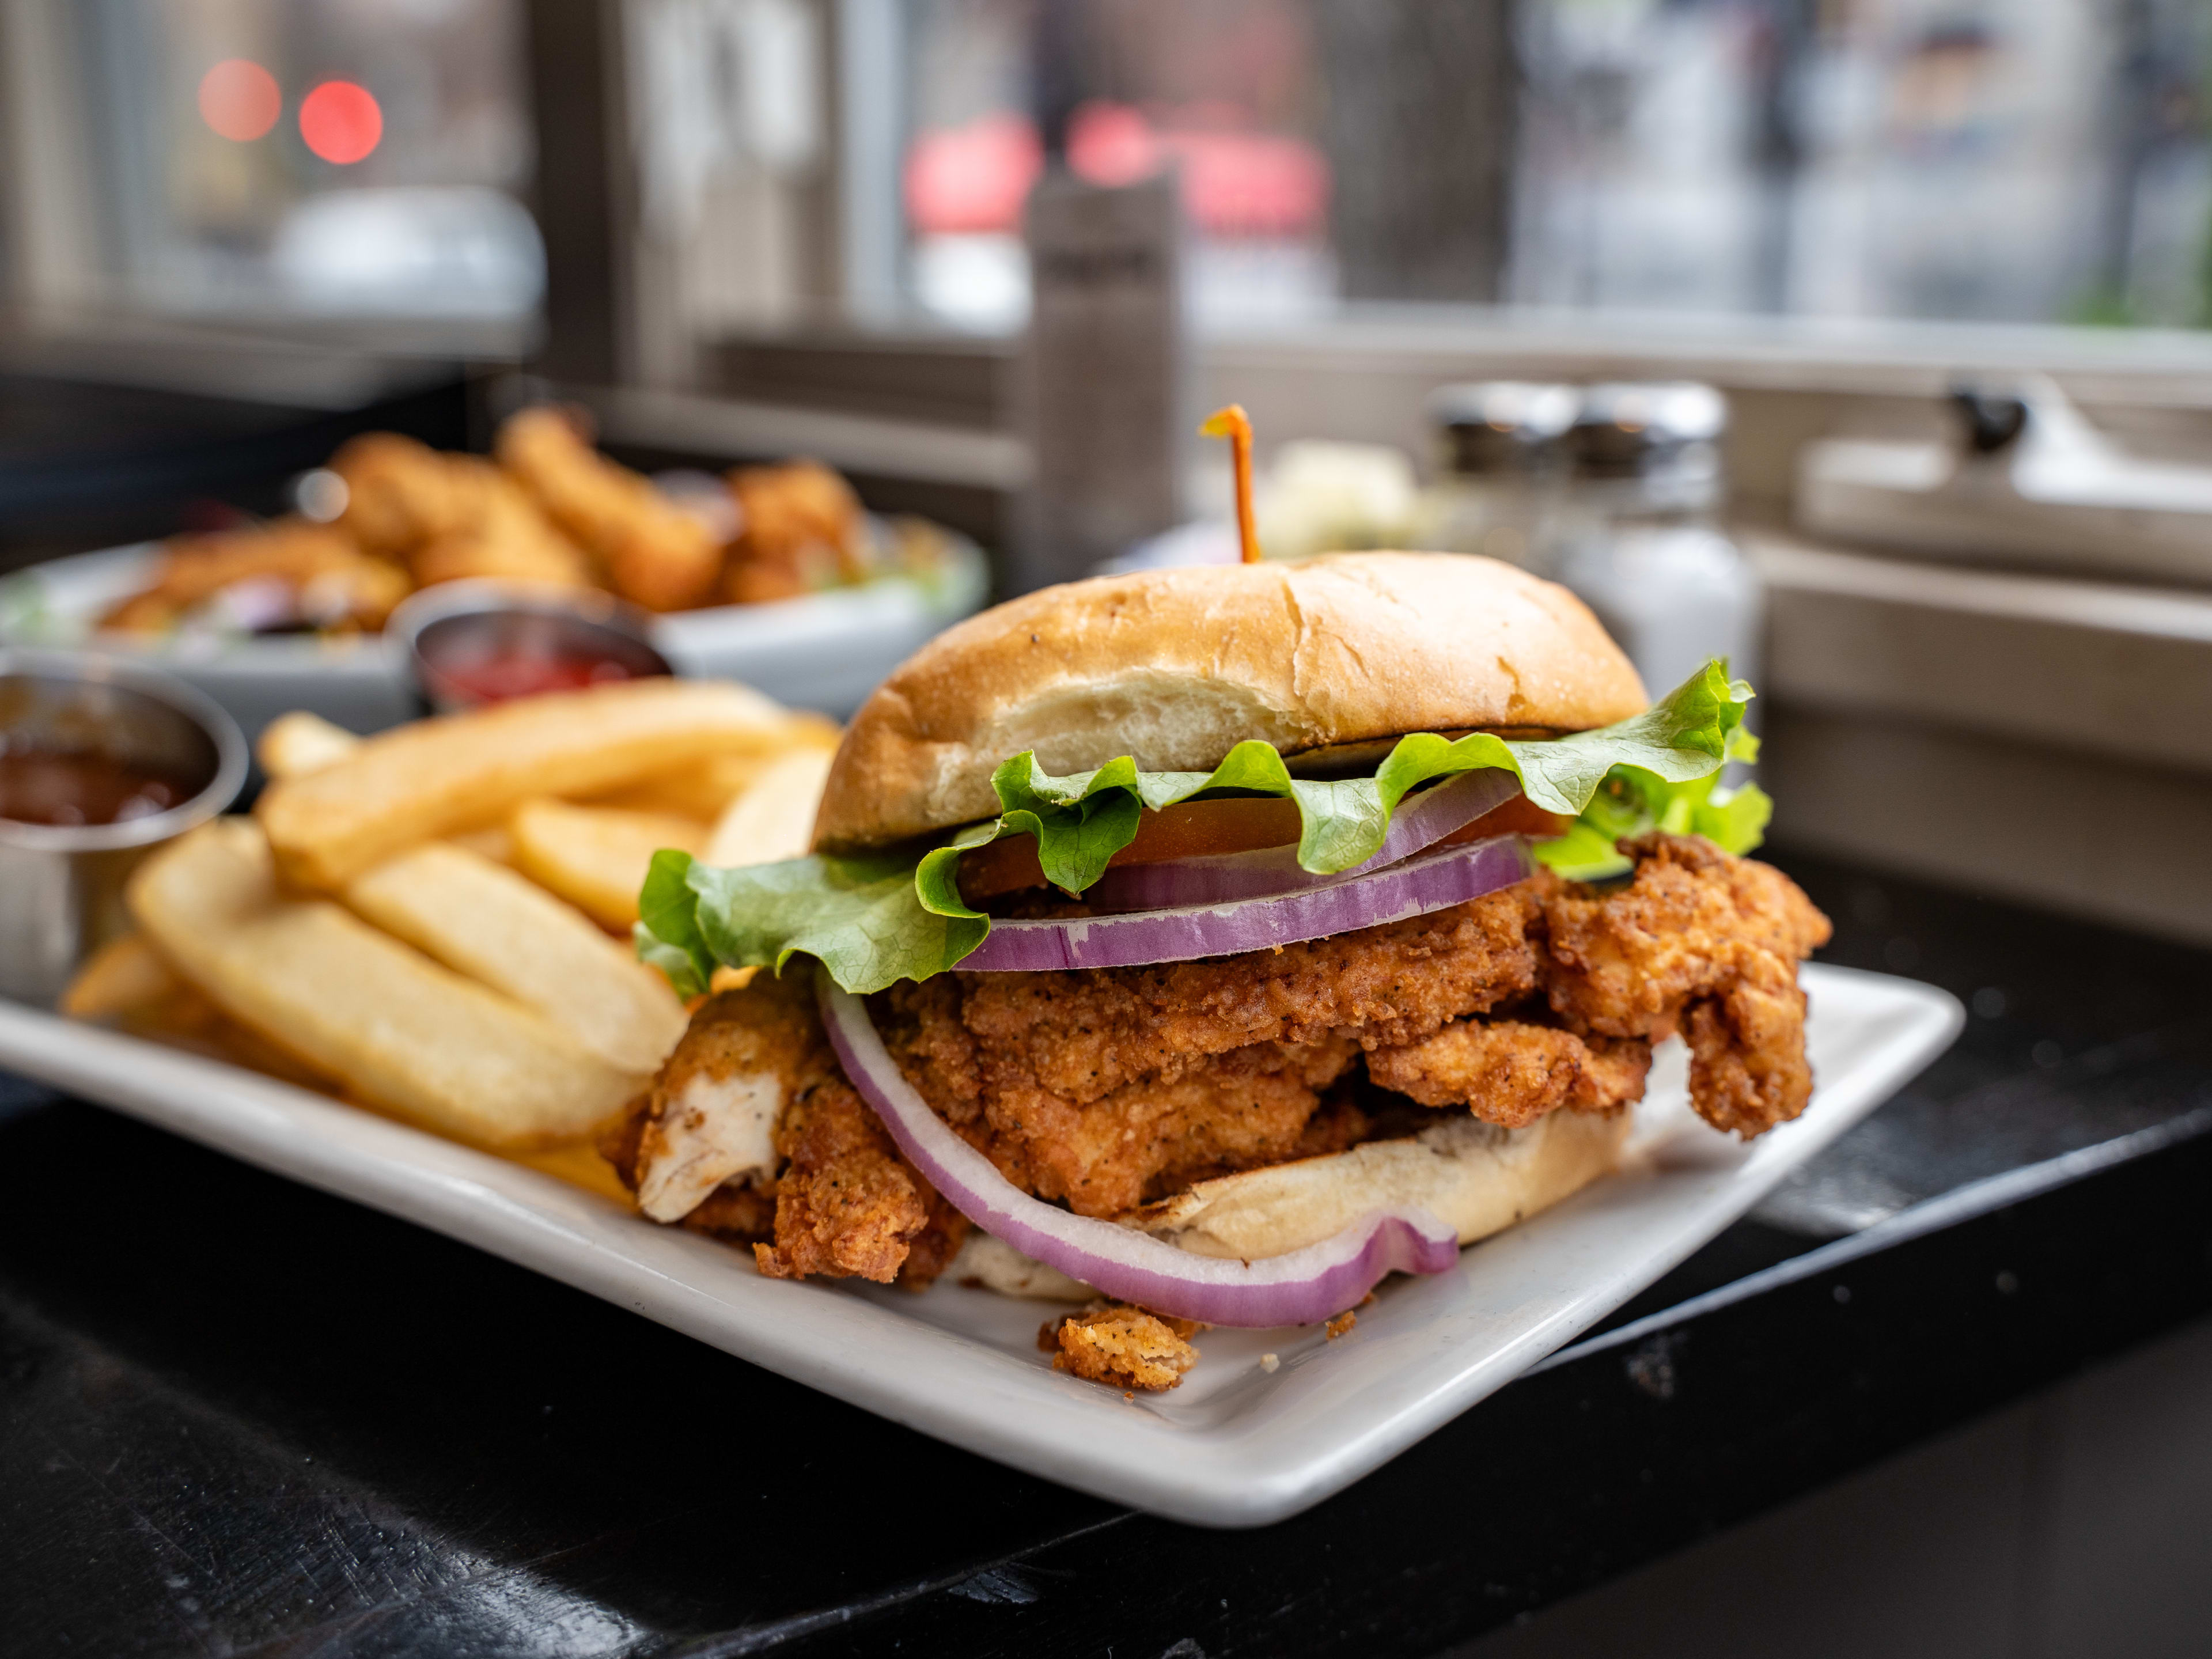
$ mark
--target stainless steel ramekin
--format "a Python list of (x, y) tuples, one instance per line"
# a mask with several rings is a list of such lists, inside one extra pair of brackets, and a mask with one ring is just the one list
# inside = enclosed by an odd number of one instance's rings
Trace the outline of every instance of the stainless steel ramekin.
[(215, 702), (165, 673), (114, 659), (78, 653), (0, 649), (0, 737), (9, 744), (97, 753), (179, 776), (196, 789), (185, 800), (158, 813), (100, 825), (55, 826), (0, 819), (0, 995), (41, 1005), (52, 1005), (86, 957), (128, 927), (122, 889), (131, 870), (154, 848), (221, 811), (234, 799), (248, 772), (248, 750), (236, 722)]

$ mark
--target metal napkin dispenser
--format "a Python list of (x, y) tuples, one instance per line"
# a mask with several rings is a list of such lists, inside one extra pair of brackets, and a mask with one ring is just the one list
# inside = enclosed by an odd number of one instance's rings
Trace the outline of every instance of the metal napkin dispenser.
[(1959, 561), (2013, 567), (2056, 567), (2154, 580), (2212, 586), (2212, 467), (2151, 461), (2131, 455), (2089, 423), (2054, 381), (2036, 375), (2002, 392), (1962, 387), (1952, 396), (1960, 430), (1950, 442), (1829, 440), (1808, 446), (1801, 458), (1795, 511), (1801, 527), (1829, 538), (1892, 546)]

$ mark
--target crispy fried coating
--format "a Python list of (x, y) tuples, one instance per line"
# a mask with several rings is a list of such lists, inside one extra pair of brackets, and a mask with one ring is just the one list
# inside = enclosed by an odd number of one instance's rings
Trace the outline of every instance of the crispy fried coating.
[(408, 562), (416, 581), (423, 586), (453, 580), (495, 579), (577, 588), (590, 584), (590, 568), (580, 550), (561, 532), (517, 482), (491, 464), (471, 456), (441, 457), (460, 481), (474, 509), (465, 521), (427, 537), (410, 552)]
[[(774, 1132), (789, 1103), (818, 1081), (837, 1074), (802, 976), (787, 981), (757, 976), (744, 987), (712, 998), (696, 1011), (646, 1094), (628, 1179), (645, 1212), (657, 1219), (674, 1221), (728, 1182), (771, 1176), (777, 1158)], [(610, 1151), (609, 1160), (622, 1169), (626, 1161)]]
[[(755, 1243), (757, 1262), (770, 1276), (854, 1275), (925, 1289), (957, 1253), (968, 1224), (902, 1157), (877, 1118), (847, 1084), (828, 1045), (805, 975), (762, 975), (702, 1003), (650, 1090), (600, 1135), (599, 1151), (651, 1213), (717, 1237)], [(749, 1115), (764, 1109), (772, 1114), (772, 1157), (781, 1170), (772, 1178), (741, 1152), (748, 1141)]]
[(1040, 1347), (1054, 1352), (1054, 1369), (1120, 1389), (1163, 1391), (1177, 1387), (1200, 1355), (1188, 1338), (1204, 1328), (1194, 1322), (1160, 1316), (1126, 1304), (1095, 1304), (1045, 1325), (1040, 1332)]
[(273, 586), (286, 612), (279, 620), (306, 623), (337, 631), (375, 631), (410, 587), (406, 574), (388, 562), (363, 554), (349, 536), (333, 527), (289, 517), (254, 528), (173, 538), (164, 545), (163, 556), (150, 585), (113, 606), (100, 620), (102, 629), (129, 632), (164, 632), (184, 622), (194, 610), (230, 591), (252, 584)]
[(1801, 1113), (1810, 1097), (1813, 1081), (1804, 1050), (1803, 1024), (1807, 1000), (1789, 963), (1770, 954), (1747, 960), (1742, 971), (1722, 994), (1690, 1003), (1683, 1034), (1690, 1051), (1690, 1092), (1697, 1111), (1717, 1127), (1751, 1138)]
[(930, 1220), (926, 1183), (904, 1164), (874, 1112), (842, 1081), (822, 1080), (787, 1104), (776, 1137), (778, 1151), (788, 1162), (778, 1182), (775, 1243), (755, 1246), (757, 1265), (769, 1277), (856, 1276), (886, 1283), (893, 1279)]
[(942, 978), (887, 993), (882, 1022), (888, 1046), (936, 1110), (988, 1156), (1013, 1184), (1089, 1216), (1114, 1216), (1206, 1175), (1256, 1167), (1299, 1155), (1322, 1090), (1348, 1070), (1358, 1051), (1351, 1039), (1330, 1036), (1306, 1043), (1261, 1042), (1217, 1055), (1182, 1056), (1174, 1066), (1084, 1101), (1058, 1093), (1036, 1077), (1027, 1049), (994, 1047), (964, 1016), (963, 985)]
[(724, 582), (724, 596), (735, 603), (754, 603), (790, 597), (836, 583), (857, 580), (865, 574), (866, 523), (858, 498), (841, 475), (817, 462), (799, 460), (780, 465), (738, 469), (729, 475), (728, 484), (743, 517), (743, 529), (730, 551)]
[(469, 578), (497, 578), (574, 587), (587, 583), (590, 574), (580, 550), (556, 528), (515, 480), (482, 457), (441, 453), (401, 434), (373, 432), (349, 441), (333, 458), (330, 466), (347, 484), (347, 504), (336, 526), (379, 556), (405, 563), (419, 586)]
[(465, 530), (477, 516), (476, 493), (470, 480), (451, 465), (452, 458), (399, 433), (375, 432), (352, 438), (332, 456), (328, 467), (347, 484), (346, 505), (333, 526), (353, 538), (366, 552), (404, 562), (424, 541)]
[(1621, 846), (1638, 863), (1627, 888), (1610, 890), (1539, 878), (1551, 958), (1546, 984), (1552, 1008), (1571, 1029), (1618, 1038), (1659, 1039), (1686, 1026), (1692, 1057), (1692, 1103), (1715, 1126), (1750, 1136), (1796, 1116), (1810, 1099), (1811, 1076), (1803, 1054), (1803, 995), (1796, 983), (1796, 963), (1830, 937), (1830, 924), (1788, 878), (1767, 865), (1731, 856), (1702, 838), (1650, 834)]
[(956, 975), (965, 996), (964, 1021), (986, 1049), (1018, 1051), (1039, 1085), (1079, 1103), (1096, 1100), (1142, 1077), (1173, 1078), (1196, 1060), (1258, 1042), (1311, 1043), (1338, 1034), (1355, 1035), (1364, 1047), (1394, 1046), (1417, 1040), (1450, 1021), (1526, 994), (1537, 988), (1540, 953), (1531, 932), (1539, 915), (1535, 896), (1525, 884), (1431, 915), (1332, 938), (1208, 961), (1106, 970)]
[(520, 410), (501, 425), (494, 447), (498, 462), (520, 481), (558, 526), (585, 550), (614, 592), (655, 611), (685, 609), (709, 601), (722, 567), (722, 550), (711, 530), (659, 493), (648, 480), (596, 452), (569, 413), (547, 406)]
[[(1696, 839), (1657, 836), (1627, 844), (1638, 870), (1625, 886), (1583, 886), (1541, 873), (1505, 891), (1431, 915), (1321, 941), (1211, 961), (1097, 972), (945, 975), (892, 988), (871, 1005), (888, 1048), (933, 1108), (1021, 1188), (1089, 1216), (1115, 1216), (1203, 1178), (1335, 1151), (1390, 1130), (1391, 1111), (1456, 1106), (1510, 1127), (1559, 1109), (1607, 1112), (1642, 1097), (1653, 1041), (1680, 1030), (1690, 1044), (1692, 1102), (1717, 1126), (1750, 1136), (1801, 1111), (1810, 1090), (1795, 963), (1827, 937), (1827, 923), (1785, 877)], [(793, 1049), (791, 1097), (775, 1134), (781, 1158), (774, 1244), (759, 1251), (765, 1271), (929, 1278), (950, 1255), (965, 1226), (929, 1188), (836, 1071), (801, 992), (757, 977), (763, 1001), (728, 993), (700, 1012), (773, 1024)], [(1139, 1387), (1123, 1352), (1158, 1340), (1119, 1315), (1064, 1327), (1054, 1336), (1072, 1369)]]
[(1417, 1043), (1372, 1051), (1366, 1059), (1371, 1081), (1429, 1107), (1467, 1106), (1475, 1116), (1506, 1127), (1520, 1127), (1556, 1109), (1605, 1112), (1641, 1099), (1650, 1060), (1650, 1044), (1638, 1040), (1579, 1036), (1557, 1028), (1506, 1019), (1486, 1021), (1458, 1021)]

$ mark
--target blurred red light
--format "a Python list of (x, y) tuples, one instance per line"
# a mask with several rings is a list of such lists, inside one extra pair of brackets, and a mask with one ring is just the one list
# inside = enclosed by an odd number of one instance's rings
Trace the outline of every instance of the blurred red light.
[(365, 88), (348, 81), (331, 81), (320, 83), (307, 94), (299, 109), (301, 135), (310, 150), (319, 158), (340, 166), (357, 162), (374, 152), (381, 139), (383, 119), (379, 103)]
[(927, 131), (917, 136), (908, 153), (904, 184), (908, 214), (915, 229), (925, 234), (1009, 231), (1018, 226), (1024, 201), (1042, 167), (1042, 151), (1036, 129), (1027, 117), (1004, 112), (979, 117), (961, 128)]
[(272, 128), (281, 115), (282, 96), (276, 81), (268, 70), (250, 59), (231, 58), (216, 63), (204, 74), (198, 90), (198, 107), (208, 126), (222, 138), (247, 143), (263, 137)]

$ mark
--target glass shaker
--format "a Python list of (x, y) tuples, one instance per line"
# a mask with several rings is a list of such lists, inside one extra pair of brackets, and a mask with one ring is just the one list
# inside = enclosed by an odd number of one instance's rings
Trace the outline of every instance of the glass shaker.
[(1757, 575), (1737, 546), (1717, 526), (1723, 481), (1718, 446), (1727, 423), (1726, 401), (1717, 389), (1694, 381), (1599, 384), (1584, 388), (1575, 419), (1558, 443), (1563, 471), (1555, 506), (1547, 520), (1550, 574), (1581, 597), (1629, 655), (1655, 699), (1682, 683), (1711, 657), (1727, 658), (1733, 676), (1756, 680), (1763, 608)]
[(1435, 434), (1437, 482), (1424, 494), (1415, 544), (1440, 550), (1486, 555), (1549, 575), (1546, 558), (1552, 544), (1544, 527), (1559, 473), (1554, 443), (1569, 428), (1578, 405), (1574, 387), (1510, 380), (1446, 386), (1432, 394), (1428, 410)]

